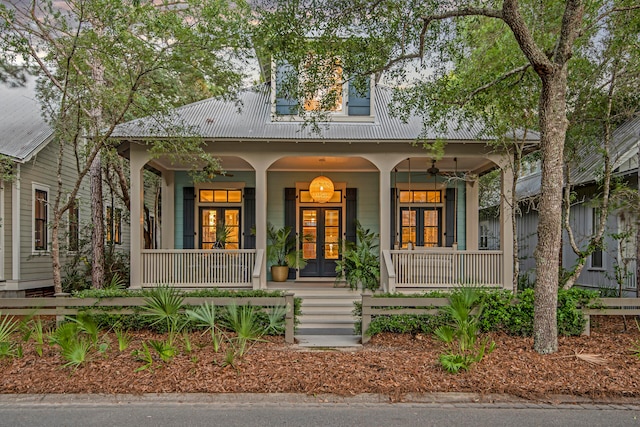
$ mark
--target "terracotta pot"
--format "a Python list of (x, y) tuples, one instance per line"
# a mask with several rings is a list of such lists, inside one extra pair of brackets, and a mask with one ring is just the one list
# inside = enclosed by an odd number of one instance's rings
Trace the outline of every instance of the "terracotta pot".
[(289, 267), (287, 266), (281, 266), (273, 265), (275, 266), (271, 266), (271, 270), (272, 280), (276, 282), (285, 282), (287, 279), (289, 271)]

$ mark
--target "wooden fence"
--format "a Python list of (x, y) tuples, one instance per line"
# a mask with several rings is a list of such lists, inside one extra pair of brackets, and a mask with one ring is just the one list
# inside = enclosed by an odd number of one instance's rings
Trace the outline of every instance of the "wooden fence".
[(590, 335), (590, 315), (621, 315), (640, 316), (640, 298), (599, 298), (593, 304), (602, 308), (586, 308), (582, 309), (586, 322), (583, 335)]
[[(448, 298), (403, 297), (399, 298), (390, 297), (382, 298), (375, 298), (371, 295), (362, 295), (362, 326), (361, 331), (363, 344), (369, 341), (370, 337), (366, 333), (372, 321), (372, 315), (400, 315), (405, 314), (418, 315), (437, 314), (440, 307), (449, 305)], [(619, 315), (640, 316), (640, 298), (600, 298), (591, 303), (602, 308), (581, 308), (586, 321), (583, 335), (590, 335), (590, 315)]]
[[(145, 297), (86, 298), (53, 297), (45, 298), (0, 298), (0, 312), (4, 315), (26, 316), (31, 315), (53, 315), (57, 316), (76, 315), (81, 311), (87, 311), (106, 314), (135, 314), (134, 307), (141, 307), (145, 305)], [(285, 320), (285, 342), (294, 343), (294, 293), (288, 293), (281, 297), (185, 297), (182, 304), (196, 306), (206, 302), (219, 306), (234, 304), (239, 306), (248, 304), (260, 307), (271, 307), (282, 306), (286, 307)]]
[(370, 336), (366, 334), (374, 315), (395, 315), (410, 314), (414, 315), (437, 314), (438, 308), (449, 305), (449, 298), (399, 297), (401, 298), (394, 297), (374, 298), (373, 295), (362, 295), (362, 316), (361, 339), (363, 344), (370, 340)]

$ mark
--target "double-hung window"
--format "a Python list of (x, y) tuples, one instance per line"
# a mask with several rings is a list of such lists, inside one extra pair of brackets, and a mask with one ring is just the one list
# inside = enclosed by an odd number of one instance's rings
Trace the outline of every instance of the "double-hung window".
[(33, 252), (44, 252), (48, 251), (49, 237), (48, 223), (49, 211), (48, 199), (49, 191), (48, 187), (35, 184), (33, 184)]

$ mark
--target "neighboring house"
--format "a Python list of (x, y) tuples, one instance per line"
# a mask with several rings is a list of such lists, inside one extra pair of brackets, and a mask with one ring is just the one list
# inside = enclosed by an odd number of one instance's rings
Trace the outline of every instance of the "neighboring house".
[[(355, 240), (355, 221), (380, 234), (382, 286), (387, 290), (448, 288), (464, 282), (510, 288), (512, 280), (511, 247), (510, 243), (489, 252), (479, 252), (477, 176), (509, 162), (509, 152), (497, 152), (488, 139), (478, 139), (482, 126), (452, 123), (444, 133), (426, 130), (426, 140), (444, 139), (447, 143), (443, 157), (434, 161), (415, 139), (425, 135), (421, 118), (411, 116), (406, 124), (389, 114), (391, 90), (371, 82), (365, 94), (359, 94), (347, 83), (326, 122), (320, 123), (318, 133), (295, 114), (299, 104), (278, 93), (281, 68), (274, 68), (272, 82), (240, 92), (240, 110), (236, 103), (210, 99), (178, 108), (171, 113), (176, 123), (194, 130), (206, 141), (206, 151), (221, 159), (226, 176), (217, 176), (212, 182), (194, 183), (187, 172), (189, 168), (149, 154), (149, 140), (174, 137), (159, 127), (154, 118), (143, 118), (120, 125), (113, 136), (121, 141), (121, 153), (131, 161), (131, 194), (144, 196), (143, 168), (152, 168), (162, 174), (162, 223), (159, 249), (143, 250), (142, 226), (131, 228), (131, 287), (136, 288), (165, 284), (187, 287), (266, 287), (270, 278), (265, 257), (267, 224), (292, 226), (309, 263), (304, 269), (291, 272), (289, 285), (294, 290), (299, 282), (333, 281), (341, 240)], [(327, 194), (314, 194), (313, 183), (326, 176), (335, 189)], [(132, 224), (142, 224), (142, 197), (132, 198)], [(223, 224), (229, 230), (224, 249), (217, 249), (215, 229)], [(503, 190), (510, 189), (511, 175), (508, 168), (503, 171)], [(504, 217), (510, 216), (508, 203), (500, 207)], [(511, 228), (505, 227), (501, 234), (508, 236)], [(531, 143), (537, 143), (537, 135), (530, 135)], [(313, 100), (305, 100), (304, 105), (311, 105)]]
[[(0, 184), (0, 296), (35, 296), (53, 293), (51, 247), (51, 232), (52, 204), (56, 197), (57, 179), (58, 146), (51, 129), (42, 117), (41, 108), (35, 96), (35, 82), (31, 80), (23, 87), (0, 86), (0, 153), (12, 169), (12, 179)], [(60, 229), (61, 245), (61, 262), (65, 263), (76, 251), (90, 223), (88, 185), (83, 185), (78, 197), (77, 209), (65, 215)], [(128, 215), (116, 199), (105, 198), (105, 208), (108, 214), (113, 211), (114, 222), (106, 222), (111, 225), (109, 236), (121, 248), (128, 251)], [(71, 188), (77, 176), (75, 161), (68, 155), (62, 169), (63, 188), (66, 192)]]
[[(629, 208), (616, 210), (609, 215), (602, 248), (591, 255), (577, 282), (579, 286), (596, 289), (609, 289), (609, 293), (615, 293), (621, 287), (624, 295), (636, 295), (636, 226), (638, 219), (638, 212)], [(572, 171), (571, 181), (574, 187), (575, 199), (571, 208), (570, 222), (578, 245), (583, 249), (587, 246), (590, 237), (599, 219), (600, 212), (595, 201), (599, 191), (596, 181), (601, 177), (603, 166), (602, 154), (593, 147), (584, 149), (580, 156), (580, 165)], [(518, 181), (516, 192), (519, 201), (520, 213), (517, 220), (521, 277), (523, 281), (535, 282), (535, 264), (534, 253), (537, 243), (537, 225), (538, 221), (537, 198), (540, 192), (540, 171), (523, 177)], [(612, 132), (612, 148), (611, 152), (613, 173), (615, 179), (622, 181), (633, 191), (638, 189), (638, 146), (640, 142), (640, 117), (628, 121)], [(485, 248), (492, 249), (500, 243), (499, 223), (495, 215), (495, 207), (481, 211), (480, 229), (485, 238), (481, 239)], [(577, 257), (568, 243), (568, 237), (565, 230), (563, 237), (561, 264), (563, 268), (570, 269), (577, 262)]]

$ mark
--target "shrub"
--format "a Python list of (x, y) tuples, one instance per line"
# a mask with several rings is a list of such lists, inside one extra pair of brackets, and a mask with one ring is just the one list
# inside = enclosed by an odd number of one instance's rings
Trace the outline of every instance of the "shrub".
[[(534, 302), (534, 290), (530, 288), (521, 292), (515, 298), (510, 291), (499, 289), (478, 289), (480, 296), (479, 302), (483, 307), (482, 313), (478, 320), (478, 326), (482, 332), (500, 331), (517, 336), (533, 336)], [(597, 296), (597, 292), (576, 288), (572, 288), (568, 290), (558, 290), (558, 331), (559, 335), (573, 336), (580, 335), (584, 328), (585, 320), (580, 308), (588, 306)], [(400, 315), (378, 316), (374, 317), (367, 333), (373, 335), (383, 332), (404, 333), (431, 333), (436, 328), (450, 321), (445, 313), (441, 311), (438, 315)], [(377, 295), (373, 297), (425, 297), (432, 298), (445, 297), (450, 294), (440, 291), (436, 291), (419, 295), (385, 294)], [(355, 302), (354, 315), (360, 318), (362, 313), (361, 303)], [(356, 324), (356, 333), (361, 333), (361, 318)]]
[[(99, 314), (94, 311), (115, 309), (120, 307), (90, 307), (94, 314), (94, 318), (99, 327), (103, 329), (111, 329), (115, 327), (127, 330), (148, 330), (160, 333), (168, 332), (165, 323), (154, 323), (154, 319), (144, 315), (142, 307), (133, 308), (135, 314)], [(230, 297), (279, 297), (284, 296), (285, 291), (249, 290), (237, 291), (213, 289), (202, 289), (193, 291), (181, 292), (182, 297), (201, 297), (205, 298)], [(88, 289), (72, 293), (75, 298), (93, 298), (142, 297), (150, 298), (154, 290), (104, 289)], [(275, 328), (269, 328), (273, 321), (270, 311), (261, 310), (256, 313), (259, 324), (268, 330), (268, 334), (274, 335), (280, 333), (281, 329)], [(294, 298), (294, 322), (297, 326), (301, 313), (302, 298)], [(196, 325), (192, 323), (187, 325), (187, 329)], [(186, 305), (184, 309), (195, 308)]]

